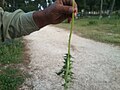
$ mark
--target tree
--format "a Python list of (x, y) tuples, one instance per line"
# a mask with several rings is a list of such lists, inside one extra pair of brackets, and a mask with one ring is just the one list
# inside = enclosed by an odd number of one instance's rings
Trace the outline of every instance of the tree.
[(6, 1), (4, 0), (0, 0), (0, 7), (4, 8), (6, 5)]
[(0, 7), (3, 7), (3, 0), (0, 0)]
[(100, 9), (100, 14), (99, 19), (103, 18), (102, 17), (103, 5), (103, 0), (101, 0)]
[(115, 7), (116, 10), (120, 10), (120, 0), (116, 0)]
[(108, 16), (110, 19), (111, 15), (111, 14), (113, 10), (115, 4), (115, 0), (113, 0), (111, 8), (109, 12), (109, 16)]

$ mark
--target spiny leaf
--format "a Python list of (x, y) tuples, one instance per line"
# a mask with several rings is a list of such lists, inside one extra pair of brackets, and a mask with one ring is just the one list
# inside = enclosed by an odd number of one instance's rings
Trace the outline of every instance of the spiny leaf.
[(61, 69), (61, 71), (55, 74), (60, 75), (64, 72), (64, 69)]

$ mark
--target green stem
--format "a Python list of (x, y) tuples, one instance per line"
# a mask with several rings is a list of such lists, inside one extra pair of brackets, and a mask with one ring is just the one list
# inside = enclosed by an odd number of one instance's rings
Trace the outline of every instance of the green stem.
[[(70, 32), (68, 44), (68, 53), (67, 66), (65, 76), (65, 90), (67, 90), (67, 87), (68, 75), (70, 67), (70, 54), (71, 56), (70, 52), (70, 48), (72, 35), (74, 24), (74, 12), (72, 14), (72, 19)], [(73, 1), (73, 5), (72, 6), (74, 11), (74, 1), (74, 0)]]

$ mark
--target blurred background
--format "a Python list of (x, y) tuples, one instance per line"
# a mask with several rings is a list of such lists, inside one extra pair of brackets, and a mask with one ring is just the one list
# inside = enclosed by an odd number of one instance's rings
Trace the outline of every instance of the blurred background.
[[(105, 47), (103, 47), (104, 45), (98, 43), (94, 44), (93, 42), (89, 42), (87, 43), (80, 39), (80, 40), (77, 41), (82, 45), (86, 45), (85, 46), (81, 46), (80, 48), (74, 46), (78, 43), (74, 44), (73, 45), (73, 51), (75, 47), (76, 50), (77, 48), (78, 55), (83, 55), (82, 57), (84, 60), (83, 64), (86, 64), (84, 69), (92, 71), (93, 74), (89, 75), (89, 73), (79, 75), (78, 79), (83, 77), (82, 82), (84, 83), (79, 86), (84, 88), (82, 89), (86, 89), (89, 87), (93, 88), (97, 88), (97, 86), (100, 86), (100, 88), (98, 87), (99, 90), (104, 87), (105, 89), (102, 90), (120, 90), (120, 89), (118, 89), (120, 86), (120, 77), (119, 79), (120, 73), (120, 66), (118, 58), (120, 57), (119, 48), (113, 47), (113, 46), (120, 46), (120, 0), (76, 0), (78, 7), (79, 12), (76, 19), (75, 20), (74, 28), (73, 32), (79, 36), (85, 38), (90, 39), (95, 41), (109, 44), (114, 45), (112, 46), (105, 45)], [(12, 42), (11, 44), (0, 43), (0, 90), (18, 90), (18, 89), (24, 82), (26, 78), (31, 77), (32, 74), (29, 75), (26, 69), (24, 69), (29, 63), (30, 62), (29, 58), (29, 54), (31, 55), (31, 51), (28, 55), (24, 53), (25, 51), (29, 52), (29, 47), (26, 48), (26, 43), (28, 43), (29, 39), (24, 41), (22, 38)], [(17, 9), (21, 9), (26, 12), (33, 11), (43, 10), (47, 7), (48, 7), (56, 1), (54, 0), (0, 0), (0, 7), (4, 8), (5, 11), (13, 12)], [(64, 28), (66, 30), (70, 30), (70, 19), (68, 19), (63, 22), (59, 24), (55, 25), (60, 28)], [(88, 57), (86, 59), (86, 56), (90, 56), (90, 61)], [(92, 67), (88, 66), (87, 67), (86, 69), (86, 65), (92, 65), (90, 66)], [(104, 73), (107, 78), (104, 78)], [(57, 43), (55, 44), (50, 44), (53, 45), (57, 45)], [(102, 77), (99, 76), (103, 73)], [(62, 36), (61, 39), (65, 39)], [(89, 61), (91, 63), (85, 63)], [(100, 73), (96, 73), (97, 70)], [(91, 61), (92, 59), (96, 62)], [(86, 83), (86, 79), (87, 81), (89, 83)], [(95, 82), (95, 86), (93, 85)], [(94, 50), (90, 49), (93, 48)], [(46, 55), (43, 56), (47, 56), (47, 53)], [(99, 75), (97, 74), (102, 73)], [(31, 46), (34, 44), (30, 45)], [(81, 64), (81, 59), (80, 62)], [(85, 77), (82, 76), (84, 75)], [(102, 78), (103, 80), (100, 79)], [(93, 83), (90, 82), (92, 81)], [(76, 82), (79, 83), (81, 82)], [(79, 48), (80, 52), (79, 52)]]
[[(78, 5), (79, 13), (78, 12), (78, 17), (87, 16), (95, 16), (97, 15), (98, 16), (99, 14), (101, 19), (102, 15), (105, 16), (106, 16), (106, 15), (110, 17), (110, 16), (112, 12), (118, 14), (120, 13), (120, 0), (76, 0), (76, 1)], [(0, 0), (1, 3), (5, 10), (13, 12), (11, 11), (13, 11), (17, 9), (21, 9), (25, 11), (26, 12), (32, 11), (35, 10), (42, 10), (49, 6), (49, 5), (54, 4), (52, 3), (56, 0)]]
[[(79, 35), (83, 37), (92, 39), (97, 41), (114, 44), (116, 45), (120, 45), (120, 0), (75, 0), (78, 6), (78, 12), (77, 16), (75, 20), (75, 24), (74, 31), (75, 32)], [(21, 9), (26, 12), (33, 11), (43, 10), (47, 7), (48, 7), (56, 1), (54, 0), (0, 0), (0, 7), (1, 5), (4, 9), (5, 10), (11, 12), (15, 11), (17, 9)], [(67, 28), (69, 31), (69, 26), (70, 20), (69, 18), (62, 23), (58, 25), (61, 28)]]

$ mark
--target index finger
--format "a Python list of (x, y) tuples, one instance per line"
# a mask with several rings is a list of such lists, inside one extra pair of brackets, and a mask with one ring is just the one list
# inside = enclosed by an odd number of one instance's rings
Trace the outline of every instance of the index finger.
[[(67, 6), (72, 6), (74, 2), (74, 8), (75, 12), (73, 13), (77, 14), (78, 13), (77, 2), (76, 4), (75, 0), (74, 1), (73, 3), (73, 0), (56, 0), (57, 3), (60, 4)], [(76, 15), (75, 14), (75, 16), (76, 16)]]

